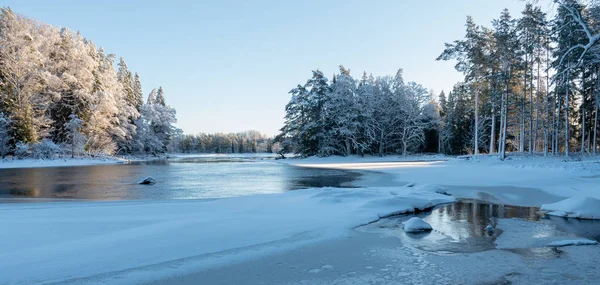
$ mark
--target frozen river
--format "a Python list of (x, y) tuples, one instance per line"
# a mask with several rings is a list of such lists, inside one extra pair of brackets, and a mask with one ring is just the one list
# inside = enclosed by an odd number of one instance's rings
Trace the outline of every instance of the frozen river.
[[(304, 168), (278, 163), (271, 157), (212, 155), (205, 156), (183, 156), (178, 158), (121, 164), (89, 166), (10, 169), (0, 169), (0, 198), (43, 198), (66, 199), (119, 200), (159, 200), (182, 199), (206, 199), (277, 193), (313, 187), (349, 187), (360, 175), (356, 172), (330, 169), (328, 170)], [(136, 182), (147, 176), (153, 176), (158, 182), (154, 185), (138, 185)]]

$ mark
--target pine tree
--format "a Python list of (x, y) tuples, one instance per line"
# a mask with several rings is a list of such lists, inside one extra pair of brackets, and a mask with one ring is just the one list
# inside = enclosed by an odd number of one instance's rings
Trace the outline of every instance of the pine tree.
[(455, 68), (465, 74), (465, 81), (472, 84), (474, 96), (474, 115), (475, 123), (474, 152), (476, 156), (479, 151), (478, 125), (479, 127), (479, 94), (482, 87), (482, 78), (484, 74), (484, 69), (486, 56), (484, 52), (485, 43), (485, 39), (483, 35), (482, 28), (475, 24), (472, 17), (468, 16), (466, 23), (466, 34), (464, 40), (457, 40), (452, 44), (447, 44), (445, 49), (436, 60), (443, 60), (456, 59), (457, 61)]
[(134, 85), (133, 89), (134, 93), (133, 104), (136, 108), (138, 112), (141, 112), (141, 108), (144, 102), (143, 99), (143, 93), (140, 79), (138, 73), (135, 73), (134, 78)]
[(164, 92), (162, 87), (159, 87), (158, 91), (157, 91), (155, 104), (159, 104), (159, 105), (163, 106), (167, 105), (165, 103)]

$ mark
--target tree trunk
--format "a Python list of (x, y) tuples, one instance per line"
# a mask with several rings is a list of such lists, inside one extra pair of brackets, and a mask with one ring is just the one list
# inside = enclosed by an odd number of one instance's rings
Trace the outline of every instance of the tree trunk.
[[(549, 130), (550, 132), (549, 125), (549, 110), (550, 108), (548, 100), (549, 94), (549, 68), (547, 68), (546, 71), (546, 87), (544, 99), (545, 112), (544, 127), (544, 156), (547, 156), (549, 152)], [(546, 57), (547, 59), (546, 63), (546, 67), (548, 67), (549, 61), (549, 52), (550, 51), (546, 50)]]
[(478, 130), (478, 115), (479, 91), (479, 87), (476, 87), (475, 92), (475, 131), (474, 140), (475, 138), (474, 147), (474, 155), (478, 155), (479, 152), (478, 147), (478, 141), (479, 137)]
[(552, 154), (554, 155), (558, 153), (558, 119), (560, 116), (560, 105), (558, 101), (559, 100), (558, 95), (558, 90), (556, 90), (558, 86), (555, 85), (555, 90), (553, 95), (552, 93)]
[(489, 152), (490, 154), (494, 153), (495, 149), (495, 140), (496, 142), (495, 135), (495, 126), (496, 122), (495, 109), (495, 101), (496, 100), (492, 99), (491, 119), (491, 130), (490, 139)]
[(581, 107), (582, 111), (581, 110), (582, 116), (581, 114), (582, 122), (582, 128), (581, 145), (581, 149), (580, 151), (582, 155), (585, 151), (585, 143), (586, 131), (585, 108), (585, 99), (584, 102)]
[(596, 83), (596, 87), (594, 90), (594, 140), (592, 143), (594, 147), (592, 151), (593, 154), (596, 154), (596, 144), (598, 140), (598, 135), (597, 137), (598, 131), (598, 91), (600, 88), (600, 70), (596, 69), (596, 75), (597, 79)]
[(529, 129), (528, 148), (528, 152), (531, 153), (533, 152), (533, 102), (534, 104), (533, 97), (533, 53), (532, 56), (530, 68), (530, 76), (529, 80), (530, 90), (530, 100), (529, 105), (530, 103), (529, 114)]
[(525, 153), (525, 95), (522, 99), (521, 106), (520, 129), (519, 132), (519, 152), (523, 153), (524, 151)]
[(346, 156), (349, 156), (351, 153), (351, 143), (349, 138), (346, 138), (345, 142), (346, 148)]
[[(505, 89), (502, 95), (501, 106), (501, 127), (500, 134), (499, 151), (500, 159), (503, 160), (505, 159), (506, 143), (507, 119), (507, 115), (508, 103), (509, 81), (510, 76), (509, 74), (505, 80)], [(506, 73), (506, 66), (505, 71)]]
[(568, 157), (569, 155), (569, 71), (567, 71), (567, 75), (565, 83), (566, 84), (565, 99), (565, 156)]
[(599, 112), (598, 104), (599, 106), (598, 100), (598, 96), (596, 91), (595, 100), (595, 111), (594, 124), (593, 143), (593, 153), (596, 154), (597, 152), (597, 133), (598, 125), (597, 127), (598, 119), (598, 110)]

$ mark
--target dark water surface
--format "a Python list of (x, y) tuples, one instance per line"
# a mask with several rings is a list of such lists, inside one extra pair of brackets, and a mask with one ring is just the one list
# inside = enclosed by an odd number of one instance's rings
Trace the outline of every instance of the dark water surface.
[[(383, 229), (390, 229), (393, 235), (398, 236), (403, 242), (421, 250), (440, 253), (472, 253), (496, 249), (496, 239), (506, 230), (511, 232), (511, 228), (496, 228), (500, 219), (515, 219), (543, 224), (548, 231), (540, 234), (554, 236), (591, 239), (600, 241), (600, 221), (595, 220), (568, 219), (560, 217), (545, 216), (538, 207), (527, 207), (496, 204), (474, 199), (458, 199), (456, 203), (448, 204), (437, 207), (430, 212), (421, 213), (417, 215), (430, 224), (435, 231), (426, 233), (416, 234), (405, 233), (400, 226), (403, 221), (408, 220), (411, 216), (399, 216), (381, 221), (375, 226), (379, 228), (379, 232)], [(561, 251), (554, 248), (547, 247), (543, 248), (518, 248), (509, 250), (523, 255), (535, 257), (554, 257)], [(485, 230), (488, 225), (492, 226), (493, 230)], [(524, 239), (529, 238), (523, 235)]]
[[(340, 170), (302, 168), (279, 163), (273, 159), (225, 157), (189, 157), (124, 164), (70, 167), (59, 167), (16, 169), (0, 169), (0, 198), (43, 198), (66, 199), (118, 200), (157, 199), (206, 199), (282, 192), (313, 187), (351, 187), (351, 183), (361, 175), (355, 172)], [(154, 185), (139, 185), (135, 182), (151, 175), (158, 182)]]

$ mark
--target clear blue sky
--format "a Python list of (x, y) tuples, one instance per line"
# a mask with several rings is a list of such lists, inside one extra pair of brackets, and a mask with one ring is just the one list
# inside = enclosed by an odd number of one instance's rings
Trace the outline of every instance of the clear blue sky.
[(503, 8), (508, 8), (514, 16), (518, 16), (526, 3), (515, 0), (390, 0), (386, 1), (339, 0), (205, 1), (136, 1), (38, 0), (5, 0), (1, 5), (10, 6), (15, 12), (53, 25), (77, 30), (110, 53), (124, 57), (130, 68), (140, 74), (145, 95), (154, 87), (163, 86), (167, 102), (178, 110), (178, 126), (187, 133), (208, 132), (235, 132), (254, 129), (270, 135), (276, 134), (283, 122), (284, 108), (290, 97), (287, 91), (309, 78), (313, 69), (320, 69), (330, 77), (342, 63), (356, 78), (365, 70), (376, 75), (393, 75), (398, 68), (403, 68), (405, 80), (417, 82), (437, 92), (449, 89), (463, 77), (453, 69), (454, 62), (435, 62), (444, 47), (444, 43), (463, 38), (466, 15), (472, 15), (477, 23), (489, 26), (492, 19), (498, 17)]

